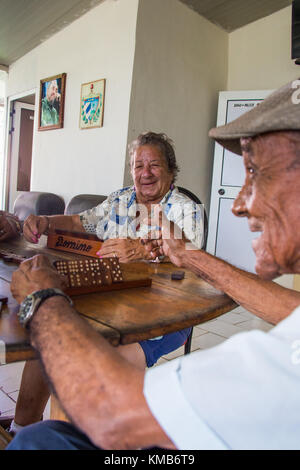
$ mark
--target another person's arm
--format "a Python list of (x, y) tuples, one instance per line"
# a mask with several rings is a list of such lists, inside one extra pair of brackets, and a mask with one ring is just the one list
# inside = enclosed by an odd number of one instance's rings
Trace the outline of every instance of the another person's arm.
[[(153, 446), (174, 447), (151, 413), (143, 394), (144, 373), (121, 357), (115, 348), (113, 347), (84, 321), (63, 297), (56, 296), (46, 300), (34, 315), (29, 325), (32, 345), (39, 353), (47, 375), (63, 408), (72, 421), (77, 426), (98, 446), (109, 449), (134, 449)], [(19, 303), (31, 292), (48, 287), (61, 287), (59, 278), (45, 257), (37, 256), (21, 264), (19, 270), (13, 274), (11, 289), (14, 296)], [(81, 407), (84, 399), (85, 406)]]
[[(275, 282), (260, 279), (257, 275), (242, 270), (201, 250), (194, 251), (186, 250), (175, 250), (173, 255), (169, 255), (172, 261), (176, 264), (189, 269), (218, 289), (224, 292), (239, 304), (262, 319), (271, 323), (276, 324), (291, 313), (300, 303), (300, 292), (295, 291), (281, 286)], [(166, 240), (164, 246), (168, 243)]]
[(0, 211), (0, 241), (5, 241), (5, 240), (17, 237), (21, 232), (21, 223), (17, 217), (10, 213), (5, 211)]
[(183, 236), (180, 240), (177, 233), (177, 238), (174, 237), (174, 230), (176, 226), (172, 225), (166, 236), (164, 236), (164, 228), (169, 226), (169, 222), (164, 218), (162, 222), (163, 226), (162, 238), (152, 242), (148, 248), (150, 250), (160, 245), (163, 253), (170, 258), (171, 262), (179, 267), (183, 267), (189, 269), (216, 288), (224, 292), (239, 304), (262, 319), (271, 323), (276, 324), (291, 313), (300, 303), (300, 293), (291, 289), (285, 288), (275, 282), (260, 279), (256, 274), (250, 273), (240, 269), (202, 250), (194, 249), (196, 250), (186, 249), (187, 240)]
[(65, 215), (45, 216), (41, 216), (31, 215), (27, 217), (24, 223), (23, 229), (23, 233), (26, 240), (33, 243), (37, 243), (41, 235), (49, 232), (49, 230), (54, 230), (59, 229), (67, 231), (72, 231), (85, 232), (85, 230), (80, 219), (80, 215)]

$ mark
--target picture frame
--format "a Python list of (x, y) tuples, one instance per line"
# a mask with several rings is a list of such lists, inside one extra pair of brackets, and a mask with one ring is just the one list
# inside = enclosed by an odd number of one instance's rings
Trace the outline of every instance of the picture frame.
[(38, 126), (38, 130), (41, 131), (57, 129), (63, 128), (64, 122), (65, 86), (66, 88), (66, 73), (63, 73), (40, 80), (39, 114)]
[(81, 85), (80, 108), (80, 114), (79, 125), (80, 129), (88, 129), (100, 127), (103, 127), (104, 107), (105, 97), (106, 79), (100, 79), (98, 80), (92, 81)]

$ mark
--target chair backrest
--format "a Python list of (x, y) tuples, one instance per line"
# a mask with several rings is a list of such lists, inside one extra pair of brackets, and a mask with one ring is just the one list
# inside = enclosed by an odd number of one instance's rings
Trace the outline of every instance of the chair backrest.
[[(177, 187), (179, 191), (180, 192), (186, 195), (197, 204), (201, 204), (203, 211), (203, 218), (204, 232), (203, 237), (204, 235), (202, 250), (206, 250), (207, 241), (208, 233), (208, 220), (205, 208), (198, 197), (193, 193), (185, 188), (181, 187)], [(186, 355), (190, 353), (191, 352), (191, 348), (193, 331), (193, 327), (192, 326), (191, 331), (185, 344), (184, 345), (184, 355)]]
[(38, 215), (51, 215), (64, 214), (65, 205), (64, 201), (61, 197), (57, 195), (52, 193), (42, 192), (28, 191), (20, 194), (15, 201), (13, 211), (18, 218), (23, 221), (31, 214)]
[(204, 250), (206, 249), (208, 233), (208, 220), (206, 211), (204, 206), (196, 195), (189, 190), (185, 188), (178, 186), (177, 185), (178, 191), (186, 195), (197, 204), (201, 205), (203, 210), (203, 218), (204, 232), (203, 237), (204, 235), (202, 249)]
[(86, 194), (81, 194), (73, 197), (67, 204), (65, 210), (65, 215), (69, 215), (78, 214), (84, 211), (92, 208), (95, 207), (104, 201), (107, 197), (107, 196), (100, 195)]

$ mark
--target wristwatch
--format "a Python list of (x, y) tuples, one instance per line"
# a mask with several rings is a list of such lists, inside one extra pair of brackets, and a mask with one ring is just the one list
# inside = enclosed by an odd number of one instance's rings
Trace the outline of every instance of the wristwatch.
[(47, 288), (49, 289), (44, 289), (36, 291), (26, 297), (21, 304), (19, 309), (18, 316), (20, 322), (23, 327), (28, 327), (29, 322), (32, 318), (34, 314), (41, 305), (47, 298), (58, 295), (64, 297), (68, 300), (71, 305), (73, 305), (73, 303), (69, 296), (67, 296), (64, 292), (57, 288)]

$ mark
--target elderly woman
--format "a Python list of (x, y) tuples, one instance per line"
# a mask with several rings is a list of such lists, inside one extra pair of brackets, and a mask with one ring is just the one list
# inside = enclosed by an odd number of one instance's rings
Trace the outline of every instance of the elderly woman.
[(40, 235), (51, 230), (60, 229), (74, 231), (85, 231), (97, 234), (100, 239), (105, 241), (98, 256), (117, 256), (121, 263), (140, 259), (152, 259), (152, 255), (148, 253), (141, 241), (154, 227), (147, 223), (147, 219), (151, 222), (152, 209), (157, 203), (162, 206), (168, 219), (184, 230), (186, 237), (195, 245), (201, 249), (203, 235), (201, 209), (185, 195), (179, 192), (174, 184), (178, 171), (174, 150), (171, 141), (163, 134), (148, 132), (139, 136), (129, 147), (131, 171), (134, 185), (114, 192), (100, 205), (77, 215), (67, 216), (29, 216), (25, 222), (23, 232), (26, 239), (31, 242), (37, 242)]
[[(108, 257), (117, 256), (122, 263), (141, 259), (161, 261), (155, 252), (149, 252), (143, 241), (149, 232), (158, 228), (153, 221), (153, 209), (158, 203), (162, 208), (167, 218), (183, 229), (186, 237), (200, 249), (202, 245), (203, 226), (201, 208), (178, 190), (174, 185), (178, 170), (172, 142), (166, 135), (149, 132), (140, 135), (129, 147), (131, 172), (134, 185), (114, 192), (101, 205), (77, 215), (65, 216), (29, 216), (24, 223), (23, 234), (28, 241), (37, 243), (40, 236), (50, 230), (61, 229), (72, 231), (85, 231), (97, 234), (98, 238), (104, 241), (99, 252), (99, 257)], [(33, 360), (25, 366), (13, 427), (16, 423), (22, 426), (39, 420), (49, 395), (47, 386), (43, 382), (38, 362)], [(151, 367), (162, 356), (167, 354), (183, 345), (190, 332), (189, 328), (182, 331), (134, 344), (119, 347), (120, 353), (140, 368)]]

